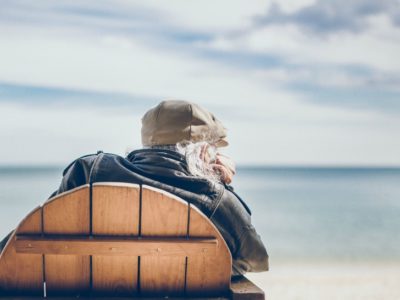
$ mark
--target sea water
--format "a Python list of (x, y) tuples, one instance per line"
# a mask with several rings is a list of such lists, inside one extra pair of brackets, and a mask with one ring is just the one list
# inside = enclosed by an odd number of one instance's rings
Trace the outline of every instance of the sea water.
[[(400, 169), (392, 168), (353, 168), (335, 167), (331, 168), (309, 167), (242, 167), (237, 170), (233, 183), (235, 190), (248, 204), (252, 212), (252, 221), (265, 244), (270, 256), (270, 261), (330, 261), (334, 262), (369, 261), (400, 261)], [(0, 235), (4, 236), (17, 225), (20, 220), (31, 210), (45, 201), (58, 186), (61, 180), (62, 168), (58, 167), (0, 167)]]

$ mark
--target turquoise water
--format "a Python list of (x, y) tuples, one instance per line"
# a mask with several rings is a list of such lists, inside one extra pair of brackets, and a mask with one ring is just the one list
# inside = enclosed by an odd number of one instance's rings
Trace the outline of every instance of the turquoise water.
[[(316, 261), (400, 261), (400, 169), (378, 168), (242, 168), (238, 169), (233, 185), (236, 190), (249, 205), (253, 212), (252, 220), (266, 245), (272, 262), (281, 260)], [(4, 168), (0, 169), (0, 236), (5, 235), (32, 209), (47, 199), (50, 194), (57, 188), (60, 181), (62, 168)]]

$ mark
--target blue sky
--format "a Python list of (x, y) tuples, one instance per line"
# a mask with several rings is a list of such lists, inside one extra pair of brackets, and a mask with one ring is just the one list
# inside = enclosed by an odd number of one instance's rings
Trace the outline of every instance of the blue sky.
[(140, 118), (148, 108), (165, 99), (184, 99), (196, 102), (212, 111), (227, 127), (231, 145), (224, 151), (240, 164), (359, 165), (400, 165), (400, 59), (400, 3), (394, 0), (282, 1), (138, 1), (0, 1), (0, 140), (0, 164), (64, 164), (81, 155), (102, 150), (123, 155), (127, 149), (140, 147)]

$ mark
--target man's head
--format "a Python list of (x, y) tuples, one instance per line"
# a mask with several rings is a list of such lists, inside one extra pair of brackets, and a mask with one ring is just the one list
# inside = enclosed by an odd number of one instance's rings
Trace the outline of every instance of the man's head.
[(202, 108), (196, 104), (187, 101), (177, 100), (168, 100), (160, 103), (155, 107), (146, 112), (142, 119), (142, 128), (141, 130), (143, 146), (172, 145), (183, 142), (199, 142), (204, 141), (219, 147), (227, 146), (226, 135), (226, 130), (218, 119), (211, 113)]
[(187, 101), (175, 100), (168, 101), (163, 101), (155, 107), (146, 112), (142, 119), (142, 144), (146, 147), (169, 148), (172, 146), (174, 150), (185, 156), (189, 170), (192, 175), (202, 177), (214, 182), (218, 181), (221, 182), (230, 183), (235, 172), (234, 162), (218, 152), (217, 147), (223, 147), (228, 145), (226, 138), (226, 130), (220, 121), (216, 119), (214, 115), (196, 104)]

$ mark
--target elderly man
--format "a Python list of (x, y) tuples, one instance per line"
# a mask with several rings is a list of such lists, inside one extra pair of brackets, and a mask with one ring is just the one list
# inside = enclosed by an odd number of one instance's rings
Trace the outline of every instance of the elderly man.
[(133, 151), (125, 158), (113, 154), (99, 153), (82, 157), (76, 160), (65, 169), (60, 187), (52, 196), (85, 184), (97, 182), (125, 182), (150, 185), (168, 191), (197, 206), (217, 227), (226, 241), (232, 254), (233, 262), (232, 276), (251, 272), (268, 271), (268, 256), (265, 248), (259, 236), (251, 224), (250, 210), (242, 199), (237, 195), (229, 184), (235, 172), (234, 164), (229, 158), (219, 153), (218, 148), (228, 145), (225, 128), (212, 114), (193, 103), (185, 101), (164, 101), (147, 112), (142, 119), (142, 139), (143, 149)]

